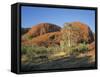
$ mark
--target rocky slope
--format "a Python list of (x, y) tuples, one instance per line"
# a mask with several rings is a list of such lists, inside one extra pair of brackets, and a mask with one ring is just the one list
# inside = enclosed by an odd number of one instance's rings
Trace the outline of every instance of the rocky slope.
[(61, 39), (60, 35), (61, 37), (61, 32), (53, 32), (51, 33), (47, 33), (43, 35), (39, 36), (36, 37), (29, 41), (27, 40), (23, 41), (22, 44), (28, 45), (32, 45), (32, 44), (40, 46), (47, 46), (45, 47), (50, 46), (54, 44), (55, 44), (59, 45), (60, 43), (60, 37)]
[(34, 37), (48, 33), (53, 32), (60, 31), (61, 28), (58, 26), (54, 24), (46, 23), (41, 23), (39, 24), (34, 26), (28, 31), (26, 35), (28, 35)]

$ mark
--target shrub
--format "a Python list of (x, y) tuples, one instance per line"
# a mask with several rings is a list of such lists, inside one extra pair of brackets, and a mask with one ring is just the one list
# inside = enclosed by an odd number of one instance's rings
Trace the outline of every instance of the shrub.
[(61, 48), (57, 45), (53, 45), (55, 46), (51, 46), (47, 48), (48, 53), (49, 53), (53, 54), (61, 51)]
[(26, 35), (26, 34), (22, 36), (22, 39), (30, 40), (34, 37), (31, 35)]
[(27, 54), (27, 48), (28, 50), (27, 46), (23, 46), (22, 44), (21, 51), (22, 54)]
[(71, 48), (70, 50), (71, 54), (78, 54), (87, 52), (88, 50), (87, 44), (83, 43), (82, 43), (78, 44), (78, 45)]
[(48, 57), (48, 51), (46, 47), (41, 47), (33, 45), (29, 46), (24, 46), (24, 44), (21, 48), (22, 52), (21, 50), (22, 54), (22, 55), (26, 55), (28, 59), (28, 62), (36, 62), (42, 60), (42, 57), (41, 59), (42, 56), (45, 57), (43, 56)]
[(85, 44), (85, 42), (80, 44), (79, 43), (78, 51), (82, 52), (83, 53), (89, 50), (88, 49), (86, 42)]
[(34, 36), (27, 36), (30, 41), (33, 37)]

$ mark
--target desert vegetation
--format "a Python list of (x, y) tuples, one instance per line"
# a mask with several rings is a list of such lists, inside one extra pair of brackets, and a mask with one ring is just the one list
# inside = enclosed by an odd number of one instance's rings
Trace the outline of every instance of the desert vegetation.
[[(95, 53), (95, 49), (93, 46), (92, 49), (89, 47), (92, 42), (93, 44), (94, 40), (94, 35), (88, 36), (93, 33), (92, 32), (88, 26), (83, 26), (85, 25), (78, 22), (73, 22), (75, 23), (65, 23), (63, 28), (57, 27), (57, 25), (55, 26), (56, 25), (51, 26), (52, 24), (47, 24), (47, 22), (45, 26), (39, 24), (37, 29), (36, 26), (31, 29), (26, 33), (22, 35), (22, 40), (24, 40), (21, 44), (21, 57), (22, 69), (31, 70), (41, 69), (65, 68), (65, 67), (68, 68), (80, 67), (93, 66), (95, 61), (93, 57), (95, 54), (90, 55), (91, 51)], [(53, 31), (51, 31), (53, 26), (53, 29), (54, 27)], [(55, 65), (55, 63), (58, 63), (58, 65)], [(93, 58), (92, 60), (91, 62), (91, 57)], [(88, 30), (89, 31), (84, 31), (84, 30)], [(51, 66), (54, 65), (56, 66)], [(40, 25), (40, 29), (39, 27)], [(38, 30), (39, 28), (39, 32)], [(57, 33), (54, 33), (55, 32)], [(90, 33), (87, 33), (88, 32)], [(94, 47), (94, 44), (93, 45)], [(92, 63), (89, 63), (90, 62)], [(26, 68), (27, 66), (27, 69)]]

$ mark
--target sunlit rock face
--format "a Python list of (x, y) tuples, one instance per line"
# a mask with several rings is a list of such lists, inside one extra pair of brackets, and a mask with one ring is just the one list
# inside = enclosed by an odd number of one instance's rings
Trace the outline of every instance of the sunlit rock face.
[(59, 31), (60, 31), (61, 28), (58, 26), (54, 24), (48, 23), (39, 23), (41, 24), (37, 24), (37, 25), (32, 27), (28, 32), (27, 35), (35, 37), (41, 35), (48, 33)]
[(41, 23), (37, 25), (32, 27), (27, 33), (22, 36), (22, 43), (25, 44), (35, 44), (43, 46), (44, 44), (44, 46), (48, 46), (53, 44), (60, 45), (60, 42), (63, 42), (64, 38), (65, 39), (67, 40), (66, 44), (67, 42), (68, 46), (73, 46), (79, 43), (81, 43), (85, 42), (90, 44), (91, 43), (94, 41), (94, 36), (91, 30), (87, 25), (80, 22), (72, 22), (70, 23), (65, 23), (63, 27), (64, 28), (60, 28), (59, 26), (53, 24), (47, 23)]

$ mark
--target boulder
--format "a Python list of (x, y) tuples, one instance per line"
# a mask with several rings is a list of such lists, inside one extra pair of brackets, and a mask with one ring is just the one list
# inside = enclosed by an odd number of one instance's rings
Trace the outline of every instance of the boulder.
[[(92, 30), (89, 28), (90, 27), (85, 24), (80, 22), (70, 22), (72, 23), (68, 23), (64, 25), (68, 27), (69, 26), (71, 28), (73, 28), (69, 31), (69, 29), (66, 29), (68, 35), (69, 32), (72, 34), (73, 32), (73, 39), (76, 39), (78, 41), (76, 42), (81, 42), (85, 41), (87, 43), (92, 43), (94, 40), (94, 36)], [(63, 33), (64, 33), (64, 32), (63, 31)]]

